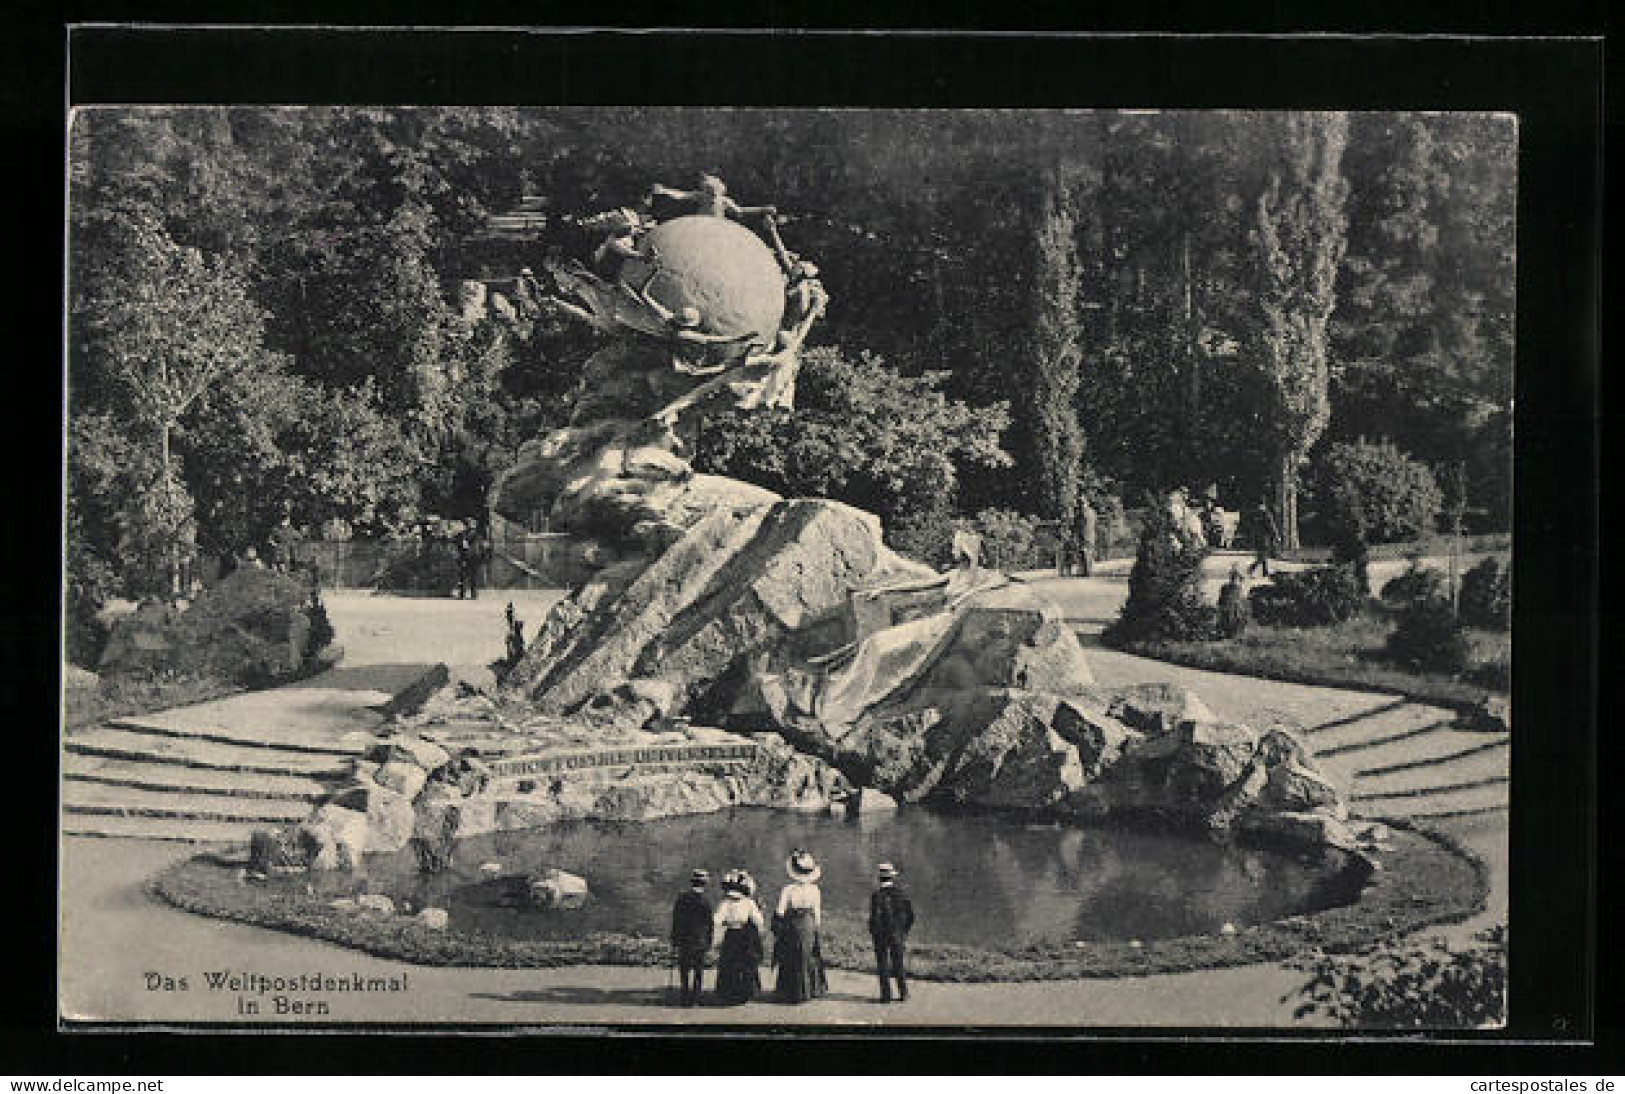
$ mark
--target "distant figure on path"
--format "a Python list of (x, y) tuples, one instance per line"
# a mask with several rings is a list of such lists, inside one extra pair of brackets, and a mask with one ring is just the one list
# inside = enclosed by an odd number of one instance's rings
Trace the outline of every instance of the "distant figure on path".
[(680, 978), (680, 1005), (697, 1006), (701, 995), (704, 964), (711, 945), (713, 928), (713, 910), (705, 895), (709, 880), (708, 871), (696, 868), (690, 875), (690, 889), (677, 897), (672, 914), (670, 939)]
[(1248, 576), (1261, 569), (1263, 577), (1270, 577), (1269, 562), (1279, 551), (1280, 533), (1272, 512), (1264, 502), (1260, 501), (1255, 505), (1252, 515), (1250, 534), (1256, 556), (1247, 571)]
[(472, 530), (466, 528), (458, 534), (454, 543), (457, 559), (457, 585), (456, 594), (458, 598), (477, 599), (479, 549), (477, 540)]
[(871, 895), (868, 925), (876, 956), (877, 973), (880, 984), (880, 1002), (885, 1003), (892, 1001), (891, 982), (895, 978), (898, 1001), (907, 1001), (909, 997), (906, 975), (906, 946), (908, 933), (914, 922), (914, 913), (908, 896), (896, 885), (897, 871), (891, 863), (880, 863), (877, 868), (878, 887)]
[(731, 1005), (753, 1001), (761, 992), (758, 970), (762, 954), (763, 916), (753, 897), (756, 884), (745, 871), (734, 870), (723, 876), (721, 887), (724, 895), (713, 916), (714, 941), (719, 947), (717, 978), (715, 992), (720, 1002)]
[(827, 993), (828, 987), (820, 946), (821, 912), (821, 893), (816, 883), (821, 876), (821, 869), (812, 854), (795, 849), (786, 861), (786, 871), (791, 880), (781, 892), (773, 922), (775, 938), (774, 956), (778, 969), (776, 992), (780, 1002), (800, 1003)]

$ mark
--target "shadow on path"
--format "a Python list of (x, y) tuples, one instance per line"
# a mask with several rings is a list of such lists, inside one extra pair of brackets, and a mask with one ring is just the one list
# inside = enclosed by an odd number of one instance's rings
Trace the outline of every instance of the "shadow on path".
[(626, 989), (602, 988), (583, 986), (561, 986), (538, 990), (524, 990), (508, 993), (470, 993), (471, 998), (520, 1003), (583, 1005), (603, 1005), (676, 1007), (676, 990), (662, 987)]
[(335, 668), (310, 678), (294, 683), (292, 687), (308, 689), (393, 692), (414, 682), (436, 666), (437, 662), (397, 662), (393, 663), (379, 663)]
[[(678, 1006), (676, 987), (605, 988), (574, 985), (562, 985), (550, 988), (502, 993), (480, 992), (470, 993), (470, 998), (517, 1003), (592, 1006), (625, 1006), (688, 1009)], [(734, 1010), (736, 1006), (763, 1005), (793, 1009), (800, 1004), (784, 1004), (775, 999), (770, 990), (748, 1004), (723, 1004), (715, 1000), (708, 990), (697, 1009), (721, 1011)], [(811, 1003), (870, 1003), (880, 1006), (875, 996), (843, 992), (829, 992)]]

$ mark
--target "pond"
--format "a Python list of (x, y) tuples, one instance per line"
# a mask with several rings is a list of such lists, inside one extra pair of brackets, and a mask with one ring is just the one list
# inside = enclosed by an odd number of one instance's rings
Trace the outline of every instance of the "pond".
[[(915, 941), (983, 946), (1070, 941), (1149, 939), (1216, 932), (1229, 922), (1237, 928), (1354, 902), (1365, 880), (1364, 872), (1314, 851), (1300, 853), (1205, 837), (1123, 828), (1035, 825), (997, 816), (953, 814), (910, 808), (851, 821), (823, 815), (750, 808), (644, 822), (581, 821), (459, 840), (449, 872), (423, 878), (409, 852), (369, 859), (366, 878), (331, 876), (324, 887), (383, 892), (413, 905), (447, 907), (453, 928), (523, 939), (567, 939), (595, 931), (665, 937), (673, 901), (696, 866), (711, 871), (713, 901), (721, 873), (742, 866), (756, 878), (764, 914), (771, 917), (791, 848), (810, 849), (820, 861), (826, 922), (862, 934), (875, 863), (888, 860), (897, 866), (918, 913)], [(592, 894), (581, 909), (544, 911), (524, 905), (521, 878), (555, 866), (588, 879)], [(496, 861), (507, 877), (493, 878), (479, 867)]]

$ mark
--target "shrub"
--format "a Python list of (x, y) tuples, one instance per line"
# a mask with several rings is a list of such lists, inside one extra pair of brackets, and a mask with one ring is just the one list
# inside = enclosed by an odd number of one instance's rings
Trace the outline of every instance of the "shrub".
[(504, 613), (504, 634), (505, 656), (489, 665), (499, 682), (507, 676), (524, 658), (526, 647), (523, 629), (523, 621), (516, 616), (513, 602), (509, 600)]
[(309, 630), (305, 641), (303, 655), (305, 667), (309, 668), (315, 665), (318, 655), (335, 641), (336, 633), (327, 613), (318, 582), (313, 575), (307, 612), (309, 623)]
[(1215, 609), (1204, 600), (1200, 587), (1200, 569), (1208, 553), (1205, 546), (1175, 532), (1165, 510), (1155, 506), (1147, 515), (1130, 578), (1128, 596), (1118, 618), (1108, 629), (1106, 637), (1117, 644), (1151, 640), (1199, 640), (1211, 638), (1215, 631)]
[(1436, 672), (1458, 675), (1467, 670), (1471, 655), (1471, 645), (1456, 619), (1449, 601), (1442, 597), (1431, 597), (1407, 604), (1401, 611), (1395, 628), (1385, 643), (1388, 657), (1402, 666), (1425, 672)]
[(1434, 568), (1422, 566), (1418, 560), (1412, 559), (1405, 570), (1384, 584), (1380, 594), (1383, 601), (1396, 607), (1426, 599), (1445, 596), (1445, 578), (1442, 572)]
[(906, 556), (940, 569), (952, 566), (951, 544), (954, 532), (961, 529), (976, 532), (982, 539), (981, 564), (990, 568), (1011, 571), (1053, 566), (1055, 562), (1053, 546), (1042, 533), (1039, 520), (1011, 510), (1001, 509), (984, 509), (971, 518), (955, 518), (941, 507), (909, 513), (888, 528), (886, 538), (893, 548)]
[(1503, 568), (1495, 558), (1487, 557), (1467, 571), (1461, 578), (1458, 607), (1460, 621), (1465, 625), (1503, 631), (1511, 628), (1511, 574), (1510, 565)]
[(1347, 621), (1359, 613), (1365, 602), (1365, 592), (1354, 569), (1347, 566), (1336, 565), (1275, 574), (1269, 583), (1254, 587), (1249, 595), (1252, 614), (1259, 624), (1294, 627), (1332, 626)]
[(1238, 574), (1234, 573), (1219, 592), (1217, 605), (1217, 628), (1219, 635), (1230, 640), (1244, 633), (1251, 620), (1251, 612)]
[(1386, 543), (1422, 538), (1432, 532), (1443, 501), (1442, 491), (1429, 467), (1408, 457), (1390, 443), (1371, 444), (1360, 442), (1331, 444), (1321, 453), (1310, 475), (1316, 532), (1332, 543), (1348, 538), (1354, 528), (1365, 543)]
[(951, 511), (942, 506), (909, 512), (898, 518), (885, 524), (884, 532), (887, 543), (902, 555), (941, 570), (951, 565), (951, 542), (956, 523)]
[(1335, 1020), (1345, 1028), (1479, 1028), (1501, 1024), (1505, 1020), (1506, 962), (1506, 927), (1500, 925), (1477, 933), (1465, 949), (1454, 949), (1443, 939), (1403, 947), (1392, 943), (1345, 955), (1320, 953), (1290, 966), (1310, 974), (1310, 980), (1282, 1001), (1295, 997), (1303, 1000), (1293, 1012), (1296, 1019), (1318, 1014)]
[(959, 525), (978, 534), (982, 540), (982, 564), (991, 568), (1007, 571), (1053, 566), (1055, 562), (1053, 550), (1041, 539), (1038, 520), (1011, 510), (992, 508), (980, 511), (970, 520)]

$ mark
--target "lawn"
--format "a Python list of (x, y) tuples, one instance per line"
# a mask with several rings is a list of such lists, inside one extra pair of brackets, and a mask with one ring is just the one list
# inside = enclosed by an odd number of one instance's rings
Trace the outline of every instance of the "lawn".
[[(1460, 709), (1474, 707), (1490, 695), (1505, 695), (1505, 687), (1495, 688), (1468, 678), (1414, 671), (1384, 659), (1384, 644), (1394, 625), (1388, 610), (1374, 606), (1346, 623), (1328, 627), (1300, 628), (1252, 625), (1238, 638), (1207, 641), (1154, 641), (1131, 644), (1130, 652), (1186, 666), (1298, 683), (1343, 687), (1403, 695), (1414, 700)], [(1511, 635), (1502, 632), (1468, 629), (1474, 669), (1498, 662), (1510, 665)]]
[(71, 730), (115, 718), (128, 717), (211, 700), (242, 692), (245, 688), (212, 675), (160, 674), (149, 677), (103, 676), (94, 687), (66, 687), (63, 694), (63, 724), (65, 729)]

